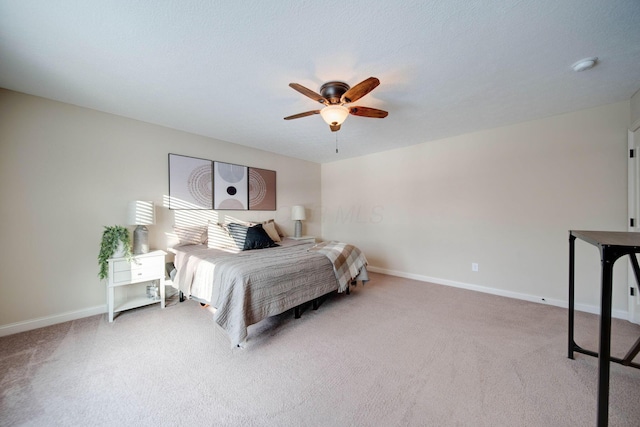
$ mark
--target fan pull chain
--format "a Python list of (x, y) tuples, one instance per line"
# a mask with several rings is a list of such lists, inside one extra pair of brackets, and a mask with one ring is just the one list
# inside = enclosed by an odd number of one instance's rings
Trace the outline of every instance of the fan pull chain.
[(336, 154), (338, 154), (338, 135), (336, 131), (335, 135), (336, 139), (335, 144), (336, 142)]

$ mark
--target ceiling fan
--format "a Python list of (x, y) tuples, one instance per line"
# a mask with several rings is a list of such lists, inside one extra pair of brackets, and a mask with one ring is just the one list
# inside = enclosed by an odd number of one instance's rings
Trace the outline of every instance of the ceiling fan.
[(344, 105), (358, 100), (366, 95), (379, 85), (380, 81), (374, 77), (370, 77), (352, 87), (343, 82), (337, 81), (331, 81), (322, 85), (320, 89), (320, 94), (301, 85), (296, 83), (289, 83), (290, 87), (308, 97), (326, 106), (322, 109), (309, 111), (289, 116), (283, 119), (290, 120), (313, 115), (320, 114), (325, 121), (329, 125), (332, 132), (340, 130), (341, 125), (349, 114), (357, 116), (375, 118), (386, 118), (389, 112), (373, 108), (356, 106), (348, 107)]

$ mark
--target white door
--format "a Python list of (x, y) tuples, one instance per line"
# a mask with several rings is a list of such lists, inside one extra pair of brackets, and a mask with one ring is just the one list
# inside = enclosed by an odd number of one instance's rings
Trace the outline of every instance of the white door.
[[(628, 227), (628, 231), (635, 232), (640, 232), (640, 122), (636, 122), (633, 129), (629, 131), (628, 146), (629, 150), (628, 167), (628, 214), (629, 220)], [(628, 283), (629, 295), (629, 320), (634, 323), (640, 324), (640, 290), (634, 271), (629, 261)]]

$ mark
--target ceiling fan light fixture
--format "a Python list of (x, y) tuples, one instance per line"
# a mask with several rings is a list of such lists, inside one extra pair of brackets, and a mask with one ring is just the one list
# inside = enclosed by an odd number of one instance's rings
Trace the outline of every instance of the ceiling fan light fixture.
[(329, 105), (321, 109), (320, 113), (324, 121), (331, 126), (338, 126), (342, 124), (346, 119), (349, 114), (349, 109), (341, 105)]
[(289, 86), (309, 98), (319, 102), (326, 106), (320, 110), (314, 110), (292, 115), (284, 118), (284, 120), (290, 120), (320, 114), (325, 122), (329, 125), (331, 131), (336, 132), (340, 130), (341, 125), (346, 119), (350, 115), (373, 118), (384, 118), (388, 116), (387, 111), (362, 106), (346, 107), (344, 105), (358, 100), (366, 95), (374, 89), (380, 84), (379, 79), (370, 76), (353, 87), (343, 82), (337, 81), (331, 81), (326, 83), (321, 86), (320, 94), (297, 83), (290, 83)]

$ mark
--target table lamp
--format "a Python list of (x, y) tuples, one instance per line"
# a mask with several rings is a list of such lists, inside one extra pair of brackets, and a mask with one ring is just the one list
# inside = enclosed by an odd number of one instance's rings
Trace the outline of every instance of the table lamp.
[(129, 224), (138, 226), (134, 229), (133, 238), (133, 254), (145, 254), (149, 252), (148, 235), (148, 230), (146, 225), (151, 225), (155, 223), (155, 216), (154, 203), (150, 201), (134, 201), (129, 203)]
[(302, 237), (302, 225), (301, 221), (306, 219), (304, 206), (293, 206), (291, 213), (291, 220), (295, 221), (295, 232), (294, 237)]

